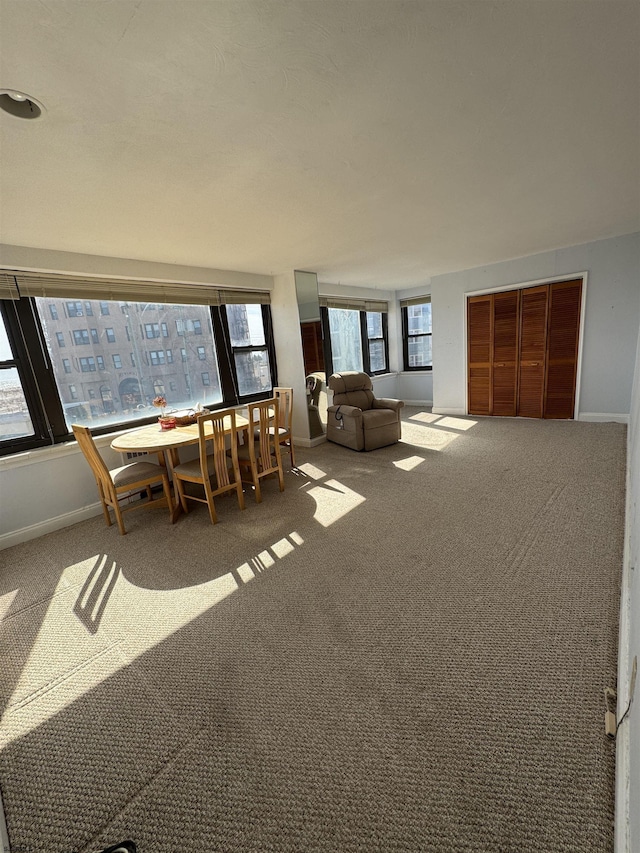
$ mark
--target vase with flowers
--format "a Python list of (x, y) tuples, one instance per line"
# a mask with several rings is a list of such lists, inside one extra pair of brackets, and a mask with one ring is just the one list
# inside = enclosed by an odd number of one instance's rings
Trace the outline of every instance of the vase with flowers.
[(162, 395), (158, 395), (153, 399), (152, 403), (155, 407), (160, 409), (161, 413), (158, 419), (161, 430), (169, 430), (176, 427), (176, 420), (174, 416), (164, 414), (167, 403), (166, 398)]

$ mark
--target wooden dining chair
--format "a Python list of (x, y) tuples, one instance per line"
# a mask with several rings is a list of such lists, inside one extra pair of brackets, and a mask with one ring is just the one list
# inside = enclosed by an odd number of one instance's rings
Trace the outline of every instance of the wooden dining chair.
[(293, 443), (292, 434), (293, 402), (293, 389), (286, 387), (275, 387), (273, 390), (275, 396), (279, 401), (279, 409), (278, 436), (279, 442), (289, 453), (291, 467), (295, 467), (294, 447)]
[[(108, 526), (112, 525), (109, 507), (113, 510), (121, 535), (126, 533), (122, 512), (143, 508), (166, 502), (171, 513), (173, 509), (170, 481), (166, 469), (148, 461), (138, 461), (110, 470), (99, 453), (89, 428), (74, 424), (72, 430), (80, 448), (91, 468), (95, 478), (104, 516)], [(140, 490), (146, 491), (148, 500), (136, 502), (127, 506), (122, 506), (120, 502), (124, 496)], [(161, 484), (163, 488), (163, 498), (153, 499), (151, 486)]]
[[(213, 498), (227, 492), (236, 492), (240, 509), (245, 510), (244, 495), (238, 459), (238, 430), (236, 422), (236, 411), (232, 408), (198, 416), (199, 452), (198, 458), (173, 466), (173, 479), (184, 513), (188, 512), (188, 500), (207, 504), (212, 525), (218, 522)], [(184, 483), (198, 484), (204, 488), (204, 498), (185, 492)], [(227, 456), (226, 440), (227, 435), (230, 439), (230, 445)]]
[(249, 470), (250, 478), (249, 482), (254, 486), (256, 503), (262, 501), (260, 480), (276, 473), (278, 477), (280, 491), (284, 491), (284, 477), (277, 426), (279, 422), (279, 400), (277, 396), (273, 398), (247, 405), (249, 423), (253, 430), (253, 440), (248, 440), (238, 448), (238, 458), (241, 469)]

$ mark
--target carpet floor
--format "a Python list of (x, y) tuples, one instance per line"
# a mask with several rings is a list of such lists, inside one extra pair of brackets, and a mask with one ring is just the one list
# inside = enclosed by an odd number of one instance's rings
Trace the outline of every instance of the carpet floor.
[(615, 744), (604, 735), (604, 687), (615, 687), (618, 616), (623, 545), (626, 430), (618, 424), (443, 417), (406, 406), (401, 443), (363, 455), (332, 444), (296, 451), (299, 468), (286, 472), (284, 493), (267, 480), (261, 505), (249, 493), (244, 513), (232, 497), (217, 501), (220, 522), (214, 527), (200, 504), (171, 527), (162, 509), (128, 514), (125, 538), (98, 517), (0, 552), (0, 697), (4, 711), (0, 731), (0, 784), (13, 853), (91, 853), (129, 837), (141, 853), (273, 851), (277, 853), (389, 853), (393, 851), (517, 851), (521, 853), (606, 853), (613, 850)]

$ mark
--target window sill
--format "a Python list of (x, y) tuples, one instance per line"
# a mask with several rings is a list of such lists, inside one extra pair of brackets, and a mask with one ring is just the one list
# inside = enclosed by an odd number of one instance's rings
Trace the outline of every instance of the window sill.
[[(25, 451), (0, 457), (0, 470), (19, 468), (79, 453), (81, 452), (76, 441), (70, 441)], [(94, 437), (94, 441), (99, 448), (109, 447), (113, 439), (128, 430), (118, 430), (111, 433)]]

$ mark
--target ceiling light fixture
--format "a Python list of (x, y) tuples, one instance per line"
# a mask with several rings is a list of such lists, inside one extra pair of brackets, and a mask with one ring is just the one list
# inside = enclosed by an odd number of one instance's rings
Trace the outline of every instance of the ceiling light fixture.
[(13, 89), (0, 89), (0, 109), (9, 114), (19, 118), (30, 119), (39, 118), (45, 110), (44, 106), (38, 101), (30, 95)]

